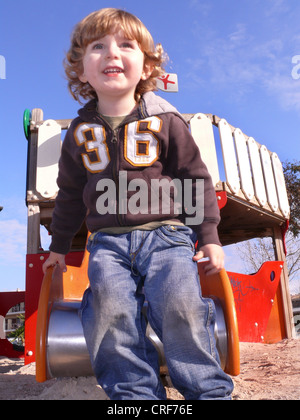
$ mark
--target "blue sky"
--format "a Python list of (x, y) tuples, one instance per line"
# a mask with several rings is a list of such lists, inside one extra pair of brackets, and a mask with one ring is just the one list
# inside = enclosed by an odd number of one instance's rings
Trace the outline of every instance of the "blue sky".
[[(167, 70), (178, 74), (180, 92), (166, 96), (182, 113), (210, 112), (226, 119), (233, 125), (277, 153), (282, 161), (300, 159), (299, 137), (300, 133), (300, 79), (292, 78), (293, 57), (300, 54), (300, 0), (153, 0), (147, 3), (136, 0), (119, 1), (79, 0), (52, 0), (48, 2), (37, 0), (0, 1), (0, 64), (5, 61), (6, 79), (0, 79), (0, 124), (1, 129), (0, 186), (0, 204), (4, 209), (0, 215), (0, 290), (25, 289), (25, 266), (27, 211), (25, 204), (26, 166), (27, 144), (23, 134), (22, 117), (25, 108), (42, 108), (46, 119), (74, 118), (79, 106), (68, 93), (63, 72), (62, 60), (69, 46), (70, 33), (75, 24), (90, 12), (105, 7), (122, 8), (137, 15), (145, 24), (153, 35), (155, 42), (161, 42), (170, 58)], [(228, 253), (227, 268), (236, 272), (240, 267), (234, 264), (234, 258)]]

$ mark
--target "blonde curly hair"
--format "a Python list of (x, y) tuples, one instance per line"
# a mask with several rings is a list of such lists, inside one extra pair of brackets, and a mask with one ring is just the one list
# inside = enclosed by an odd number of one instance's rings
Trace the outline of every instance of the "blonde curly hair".
[(64, 65), (68, 83), (69, 90), (74, 99), (81, 103), (80, 98), (87, 99), (97, 98), (96, 92), (89, 83), (84, 83), (79, 80), (79, 76), (83, 74), (83, 59), (87, 46), (91, 43), (105, 36), (121, 30), (128, 39), (136, 40), (145, 57), (144, 66), (151, 66), (153, 69), (152, 73), (147, 80), (141, 80), (137, 86), (135, 93), (135, 100), (139, 101), (142, 95), (146, 92), (156, 90), (156, 78), (164, 73), (163, 63), (168, 59), (161, 44), (155, 45), (152, 36), (142, 22), (135, 16), (123, 10), (111, 8), (105, 8), (90, 14), (75, 26), (71, 39), (71, 46), (65, 58)]

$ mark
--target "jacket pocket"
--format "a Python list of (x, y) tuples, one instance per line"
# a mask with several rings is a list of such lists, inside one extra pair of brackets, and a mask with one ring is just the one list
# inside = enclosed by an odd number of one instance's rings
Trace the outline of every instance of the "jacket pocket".
[(98, 245), (101, 240), (102, 234), (99, 232), (97, 232), (93, 234), (89, 237), (87, 244), (87, 251), (90, 253), (92, 253), (93, 250), (96, 245)]

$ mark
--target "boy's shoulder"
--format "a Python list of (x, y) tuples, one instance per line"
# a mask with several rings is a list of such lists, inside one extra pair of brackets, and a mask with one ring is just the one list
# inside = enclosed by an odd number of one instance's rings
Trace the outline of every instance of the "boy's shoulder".
[(97, 99), (93, 99), (88, 102), (81, 108), (77, 111), (78, 115), (73, 121), (77, 123), (81, 121), (91, 121), (96, 118), (98, 114), (97, 109)]
[(156, 115), (167, 114), (172, 114), (177, 116), (181, 119), (186, 123), (186, 122), (180, 112), (171, 104), (168, 101), (157, 95), (152, 91), (144, 93), (141, 99), (141, 105), (144, 116), (145, 115), (148, 117)]

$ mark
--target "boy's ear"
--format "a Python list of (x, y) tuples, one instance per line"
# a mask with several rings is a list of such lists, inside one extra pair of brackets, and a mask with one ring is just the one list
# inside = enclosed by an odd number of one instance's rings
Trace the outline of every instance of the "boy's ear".
[(148, 80), (152, 73), (154, 68), (154, 65), (149, 63), (144, 65), (144, 69), (141, 77), (141, 80)]
[(79, 76), (79, 80), (83, 83), (87, 83), (88, 82), (87, 78), (84, 73), (83, 74)]

